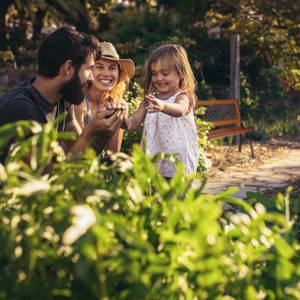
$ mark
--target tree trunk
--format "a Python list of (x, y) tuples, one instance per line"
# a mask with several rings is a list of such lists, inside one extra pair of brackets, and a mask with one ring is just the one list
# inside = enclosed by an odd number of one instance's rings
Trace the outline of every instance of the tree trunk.
[(39, 40), (41, 33), (41, 31), (43, 27), (43, 20), (45, 16), (46, 12), (45, 10), (38, 9), (38, 10), (35, 15), (35, 21), (33, 25), (33, 34), (32, 41), (35, 42)]
[[(230, 98), (238, 100), (240, 103), (240, 49), (240, 38), (239, 34), (235, 34), (230, 37)], [(234, 141), (239, 144), (241, 141), (241, 136), (234, 136)]]
[(83, 32), (89, 32), (89, 25), (88, 14), (86, 6), (86, 0), (80, 0), (81, 5), (82, 3), (83, 12), (84, 13), (80, 14), (79, 19), (76, 25), (77, 29)]
[(240, 102), (240, 38), (239, 34), (235, 34), (231, 36), (230, 41), (230, 92), (230, 96), (232, 99), (236, 99)]
[(13, 4), (13, 1), (11, 0), (1, 0), (0, 3), (0, 50), (4, 50), (8, 48), (8, 42), (6, 36), (7, 32), (6, 28), (5, 19), (7, 12), (8, 9), (11, 4)]

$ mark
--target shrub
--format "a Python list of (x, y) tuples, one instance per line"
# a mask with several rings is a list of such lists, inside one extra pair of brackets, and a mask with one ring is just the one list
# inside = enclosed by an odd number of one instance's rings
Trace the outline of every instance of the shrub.
[[(124, 97), (128, 105), (128, 108), (129, 112), (128, 113), (130, 117), (134, 111), (135, 112), (138, 108), (143, 97), (143, 91), (141, 87), (138, 83), (134, 82), (130, 82), (129, 88)], [(141, 140), (142, 136), (142, 127), (139, 127), (138, 129), (132, 132), (125, 131), (123, 140), (122, 145), (122, 150), (126, 153), (130, 153), (134, 144), (139, 144)]]
[[(0, 248), (0, 299), (208, 299), (299, 299), (299, 279), (300, 273), (299, 246), (294, 238), (290, 223), (281, 214), (266, 211), (263, 205), (258, 203), (253, 207), (233, 197), (234, 188), (215, 196), (202, 194), (202, 188), (189, 188), (193, 178), (183, 176), (183, 167), (178, 163), (176, 176), (169, 184), (158, 174), (149, 158), (136, 146), (131, 157), (124, 154), (114, 154), (109, 164), (100, 162), (93, 150), (87, 150), (83, 155), (65, 156), (56, 139), (67, 137), (55, 132), (53, 123), (42, 126), (35, 123), (20, 123), (17, 127), (8, 125), (0, 130), (0, 146), (9, 133), (16, 133), (21, 139), (31, 131), (32, 137), (19, 142), (12, 148), (5, 164), (0, 166)], [(222, 215), (222, 202), (238, 205), (242, 210), (239, 214)], [(24, 163), (22, 156), (30, 156), (29, 165)]]

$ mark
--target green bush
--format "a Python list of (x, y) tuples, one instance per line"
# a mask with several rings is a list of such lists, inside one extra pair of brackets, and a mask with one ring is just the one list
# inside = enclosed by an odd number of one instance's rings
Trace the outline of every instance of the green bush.
[(248, 79), (242, 72), (241, 77), (241, 87), (242, 109), (242, 113), (246, 118), (250, 118), (256, 122), (260, 120), (265, 120), (266, 124), (270, 124), (274, 123), (279, 120), (277, 119), (284, 120), (288, 117), (287, 94), (281, 81), (281, 70), (274, 68), (273, 69), (263, 70), (261, 77), (264, 78), (264, 86), (258, 91), (254, 92)]
[(289, 99), (287, 90), (282, 79), (283, 71), (278, 68), (271, 68), (273, 69), (263, 70), (261, 76), (261, 80), (264, 80), (264, 84), (255, 91), (254, 86), (252, 86), (248, 77), (243, 73), (241, 73), (241, 107), (242, 119), (246, 121), (248, 126), (254, 126), (256, 130), (253, 134), (253, 138), (265, 138), (273, 136), (289, 135), (293, 135), (297, 134), (296, 122), (295, 122), (298, 109)]
[[(125, 94), (124, 98), (128, 104), (129, 116), (138, 109), (139, 105), (142, 100), (143, 96), (143, 91), (141, 87), (138, 83), (134, 82), (130, 82), (129, 88)], [(136, 131), (130, 132), (126, 131), (124, 132), (124, 136), (122, 144), (122, 150), (126, 153), (130, 153), (134, 144), (139, 144), (141, 140), (142, 136), (142, 127), (139, 127)]]
[[(55, 132), (53, 123), (42, 126), (38, 124), (22, 122), (18, 125), (7, 125), (0, 130), (0, 148), (4, 147), (5, 142), (11, 135), (18, 135), (20, 141), (11, 148), (5, 164), (0, 164), (0, 299), (157, 299), (300, 299), (300, 277), (299, 246), (294, 237), (290, 220), (285, 221), (284, 216), (277, 212), (267, 212), (262, 204), (257, 203), (253, 207), (233, 197), (234, 188), (216, 196), (202, 194), (202, 188), (189, 188), (193, 178), (184, 176), (182, 165), (178, 164), (177, 176), (168, 184), (157, 172), (152, 163), (139, 147), (135, 147), (131, 157), (124, 154), (114, 154), (109, 163), (100, 163), (94, 151), (88, 149), (83, 155), (66, 156), (57, 142), (57, 138), (70, 138)], [(222, 215), (222, 205), (225, 201), (241, 208), (241, 213)], [(28, 163), (23, 162), (26, 156)]]
[(199, 97), (198, 98), (202, 100), (210, 100), (214, 99), (213, 94), (213, 92), (211, 88), (205, 81), (206, 80), (201, 80), (198, 87), (197, 92), (199, 95)]

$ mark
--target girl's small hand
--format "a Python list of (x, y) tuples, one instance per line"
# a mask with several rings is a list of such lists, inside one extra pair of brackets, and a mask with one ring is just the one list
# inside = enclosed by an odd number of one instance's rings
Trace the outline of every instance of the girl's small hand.
[(165, 106), (164, 102), (156, 98), (154, 95), (150, 94), (148, 95), (146, 95), (145, 98), (148, 103), (148, 107), (146, 108), (147, 112), (159, 112), (163, 111)]

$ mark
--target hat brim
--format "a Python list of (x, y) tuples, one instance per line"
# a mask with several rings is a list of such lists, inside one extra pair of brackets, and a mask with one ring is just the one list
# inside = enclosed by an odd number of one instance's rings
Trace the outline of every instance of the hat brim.
[(103, 59), (113, 61), (118, 63), (120, 67), (121, 71), (119, 81), (127, 81), (131, 79), (134, 76), (135, 72), (135, 67), (134, 62), (130, 59), (119, 59), (103, 56), (99, 59)]

